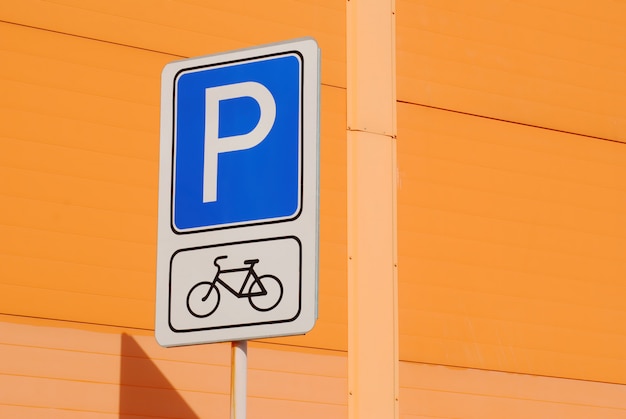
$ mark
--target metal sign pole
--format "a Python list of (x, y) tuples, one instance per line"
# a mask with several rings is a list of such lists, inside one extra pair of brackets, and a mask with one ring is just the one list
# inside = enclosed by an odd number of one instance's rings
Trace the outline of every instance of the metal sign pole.
[(233, 341), (231, 345), (231, 410), (230, 419), (246, 419), (247, 387), (247, 341), (243, 341)]

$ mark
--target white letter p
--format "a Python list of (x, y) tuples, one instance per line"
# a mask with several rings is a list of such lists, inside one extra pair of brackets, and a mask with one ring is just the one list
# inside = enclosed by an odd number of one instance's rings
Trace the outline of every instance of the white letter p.
[[(218, 155), (222, 153), (247, 149), (254, 147), (264, 140), (272, 128), (275, 120), (276, 112), (276, 107), (274, 99), (270, 91), (260, 83), (254, 82), (244, 82), (233, 84), (208, 88), (205, 91), (206, 104), (205, 113), (204, 159), (203, 188), (203, 203), (217, 201), (217, 191)], [(233, 98), (249, 97), (255, 100), (261, 109), (258, 123), (251, 131), (245, 134), (229, 136), (220, 138), (218, 134), (219, 130), (219, 101)]]

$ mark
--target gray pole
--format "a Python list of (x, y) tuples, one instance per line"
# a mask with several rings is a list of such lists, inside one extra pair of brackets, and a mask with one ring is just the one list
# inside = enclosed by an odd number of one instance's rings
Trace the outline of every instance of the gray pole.
[(231, 345), (231, 410), (230, 419), (246, 419), (247, 385), (247, 341), (234, 341)]

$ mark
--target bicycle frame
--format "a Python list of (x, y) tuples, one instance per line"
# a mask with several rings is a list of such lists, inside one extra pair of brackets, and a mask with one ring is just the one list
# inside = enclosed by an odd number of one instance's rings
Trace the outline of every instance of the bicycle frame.
[[(218, 270), (212, 282), (216, 285), (219, 283), (232, 294), (238, 298), (252, 297), (266, 295), (267, 291), (260, 280), (258, 280), (259, 276), (254, 270), (254, 266), (257, 261), (252, 261), (248, 267), (240, 268), (222, 269), (217, 261), (226, 257), (219, 256), (214, 260), (214, 264), (218, 269)], [(220, 278), (220, 274), (227, 274), (231, 273), (244, 272), (244, 270), (248, 272), (242, 285), (239, 291), (236, 290), (230, 286)], [(246, 287), (250, 281), (251, 276), (254, 282), (250, 285), (250, 289), (256, 284), (260, 289), (260, 291), (254, 292), (245, 292)]]
[[(256, 259), (243, 260), (246, 267), (227, 269), (222, 269), (218, 261), (227, 258), (226, 254), (215, 258), (214, 261), (217, 271), (212, 281), (204, 281), (196, 284), (188, 291), (186, 302), (187, 308), (192, 315), (199, 318), (204, 318), (209, 316), (216, 310), (220, 303), (220, 292), (217, 285), (221, 284), (223, 288), (238, 298), (248, 298), (250, 305), (257, 311), (263, 312), (271, 310), (280, 303), (283, 293), (283, 285), (276, 276), (269, 274), (259, 276), (255, 271), (253, 266), (260, 261)], [(245, 278), (239, 290), (232, 287), (223, 280), (220, 276), (232, 273), (245, 273)], [(252, 291), (253, 287), (259, 291)], [(270, 295), (269, 301), (265, 297)], [(251, 290), (246, 293), (246, 289)], [(260, 297), (259, 301), (255, 297)], [(209, 302), (205, 303), (211, 298)]]

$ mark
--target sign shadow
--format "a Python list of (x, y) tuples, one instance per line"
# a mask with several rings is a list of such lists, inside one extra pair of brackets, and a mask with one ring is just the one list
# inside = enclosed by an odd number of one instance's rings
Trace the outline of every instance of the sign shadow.
[(164, 417), (194, 419), (200, 418), (189, 406), (174, 387), (134, 339), (130, 335), (122, 334), (121, 345), (120, 385), (119, 400), (119, 419), (135, 419), (139, 417)]

